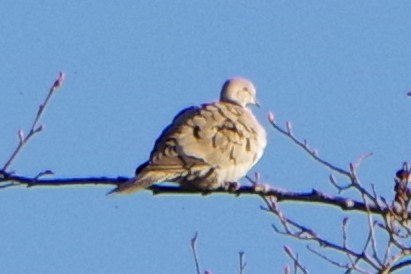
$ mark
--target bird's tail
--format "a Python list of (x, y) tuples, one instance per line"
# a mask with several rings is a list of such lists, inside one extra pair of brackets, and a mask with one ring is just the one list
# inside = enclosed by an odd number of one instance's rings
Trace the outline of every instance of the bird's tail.
[(150, 170), (151, 171), (143, 172), (143, 174), (139, 174), (134, 178), (126, 182), (121, 184), (116, 188), (108, 193), (107, 195), (114, 194), (131, 194), (137, 192), (146, 188), (156, 183), (165, 181), (170, 180), (176, 176), (170, 176), (176, 174), (171, 174), (166, 172)]

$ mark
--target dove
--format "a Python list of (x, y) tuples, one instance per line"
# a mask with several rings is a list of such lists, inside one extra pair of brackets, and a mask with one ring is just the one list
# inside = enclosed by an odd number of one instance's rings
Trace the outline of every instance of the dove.
[(140, 165), (136, 170), (134, 178), (127, 182), (119, 185), (109, 193), (130, 194), (146, 188), (154, 184), (164, 182), (171, 182), (179, 184), (184, 188), (200, 190), (210, 190), (225, 187), (232, 183), (237, 183), (259, 160), (262, 156), (267, 143), (265, 131), (248, 107), (250, 105), (258, 105), (256, 97), (256, 90), (252, 82), (244, 78), (237, 77), (227, 80), (222, 87), (219, 101), (186, 108), (177, 114), (170, 125), (164, 129), (162, 133), (155, 143), (148, 161)]

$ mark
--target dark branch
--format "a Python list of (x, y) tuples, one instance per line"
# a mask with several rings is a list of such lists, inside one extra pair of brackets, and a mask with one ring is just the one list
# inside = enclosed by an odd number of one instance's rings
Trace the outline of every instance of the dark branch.
[(393, 272), (400, 269), (411, 265), (411, 260), (405, 260), (407, 261), (403, 261), (398, 263), (392, 267), (391, 267), (390, 271)]
[(20, 185), (25, 185), (28, 187), (35, 187), (54, 186), (58, 187), (63, 186), (88, 185), (116, 185), (127, 182), (131, 178), (125, 177), (99, 177), (77, 178), (48, 179), (33, 178), (20, 176), (10, 175), (3, 173), (0, 177), (0, 183), (7, 182), (16, 182), (13, 186)]
[[(343, 210), (354, 211), (367, 212), (367, 207), (370, 212), (374, 214), (381, 214), (386, 213), (388, 209), (380, 209), (379, 207), (370, 205), (366, 206), (363, 201), (358, 201), (338, 196), (334, 196), (325, 194), (316, 190), (309, 192), (293, 192), (271, 188), (267, 191), (263, 192), (256, 190), (256, 186), (241, 186), (238, 190), (230, 191), (222, 188), (214, 190), (203, 191), (201, 190), (185, 189), (178, 186), (160, 185), (153, 185), (148, 188), (154, 195), (175, 194), (190, 194), (188, 195), (198, 194), (202, 195), (213, 194), (248, 195), (256, 195), (265, 197), (274, 196), (278, 202), (289, 201), (299, 202), (318, 203), (338, 207)], [(3, 172), (0, 176), (0, 183), (6, 183), (15, 182), (15, 184), (6, 186), (26, 185), (28, 187), (61, 186), (86, 185), (119, 185), (131, 179), (127, 177), (102, 177), (47, 179), (26, 177), (8, 174)]]

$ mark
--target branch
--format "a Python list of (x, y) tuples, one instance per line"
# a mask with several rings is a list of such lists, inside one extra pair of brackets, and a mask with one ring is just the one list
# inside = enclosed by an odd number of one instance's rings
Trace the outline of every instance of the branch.
[(391, 269), (391, 272), (393, 272), (402, 268), (409, 266), (411, 266), (411, 260), (405, 260), (407, 261), (403, 261), (398, 263), (392, 267), (391, 267), (390, 271)]
[(96, 177), (74, 178), (66, 178), (46, 179), (42, 179), (37, 176), (33, 178), (14, 175), (7, 173), (1, 172), (0, 177), (0, 183), (7, 182), (16, 182), (10, 186), (26, 185), (28, 187), (46, 187), (55, 186), (53, 187), (84, 185), (116, 185), (127, 182), (131, 179), (127, 177)]
[[(374, 214), (385, 214), (389, 209), (370, 205), (366, 206), (364, 202), (346, 198), (341, 196), (334, 196), (325, 194), (316, 190), (309, 192), (294, 192), (271, 188), (267, 191), (261, 192), (254, 186), (242, 186), (237, 189), (231, 191), (223, 188), (213, 190), (201, 191), (203, 190), (186, 189), (178, 186), (162, 185), (152, 185), (146, 189), (150, 191), (155, 195), (165, 195), (186, 194), (190, 195), (197, 194), (201, 195), (218, 194), (226, 194), (238, 196), (241, 195), (257, 195), (263, 197), (275, 196), (278, 202), (288, 202), (292, 201), (296, 202), (319, 203), (340, 208), (347, 211), (357, 211), (366, 213), (368, 210)], [(53, 186), (58, 187), (65, 186), (88, 185), (119, 185), (130, 180), (130, 178), (121, 176), (117, 177), (100, 177), (68, 178), (43, 179), (36, 176), (35, 178), (14, 175), (3, 172), (0, 175), (0, 184), (5, 183), (16, 182), (12, 184), (3, 185), (3, 188), (20, 185), (25, 185), (28, 187), (38, 187)]]
[[(309, 228), (304, 226), (297, 222), (285, 216), (281, 211), (278, 206), (277, 202), (272, 199), (264, 198), (264, 202), (265, 201), (268, 208), (266, 210), (275, 215), (278, 219), (281, 225), (281, 229), (273, 225), (273, 229), (280, 234), (289, 236), (296, 239), (307, 241), (313, 241), (317, 243), (320, 247), (325, 248), (329, 248), (337, 252), (356, 258), (356, 260), (360, 260), (375, 270), (378, 270), (380, 266), (374, 259), (367, 254), (363, 252), (358, 252), (348, 248), (345, 242), (341, 245), (336, 243), (334, 243), (321, 237), (313, 230)], [(338, 263), (327, 256), (320, 253), (308, 247), (308, 249), (318, 255), (322, 258), (335, 265), (347, 269), (354, 269), (355, 265), (350, 265)]]
[(198, 233), (197, 231), (191, 241), (191, 247), (193, 254), (194, 259), (196, 268), (196, 272), (197, 274), (201, 274), (201, 272), (199, 260), (196, 248), (197, 239), (198, 235)]
[(1, 171), (5, 172), (15, 159), (20, 151), (29, 140), (38, 133), (42, 131), (44, 126), (38, 125), (41, 118), (45, 110), (47, 105), (55, 91), (60, 88), (65, 78), (64, 72), (60, 72), (57, 78), (51, 87), (43, 103), (40, 105), (34, 120), (27, 136), (24, 136), (24, 132), (21, 130), (18, 131), (19, 142), (17, 146), (1, 170)]
[(294, 271), (296, 274), (298, 269), (299, 269), (305, 274), (309, 274), (308, 270), (303, 266), (299, 260), (298, 253), (296, 256), (293, 252), (290, 247), (286, 246), (284, 246), (284, 250), (289, 257), (291, 258), (294, 263)]
[[(337, 261), (330, 258), (325, 255), (314, 249), (309, 246), (307, 246), (307, 248), (308, 250), (322, 259), (335, 266), (339, 268), (342, 268), (348, 270), (343, 273), (352, 273), (351, 269), (352, 270), (356, 270), (359, 273), (366, 274), (370, 274), (370, 272), (365, 270), (361, 269), (357, 266), (357, 261), (356, 264), (351, 265), (338, 262)], [(358, 257), (356, 260), (360, 260)]]
[(245, 253), (242, 251), (240, 252), (239, 253), (239, 274), (244, 274), (245, 269), (247, 265), (247, 263), (245, 261), (244, 257)]
[(273, 128), (291, 140), (298, 146), (302, 148), (311, 158), (323, 165), (335, 172), (339, 173), (345, 176), (350, 177), (350, 172), (349, 172), (334, 165), (327, 161), (322, 159), (318, 156), (318, 152), (309, 148), (306, 140), (302, 142), (295, 137), (294, 136), (292, 132), (292, 126), (290, 122), (286, 122), (286, 130), (282, 129), (281, 127), (276, 124), (274, 114), (270, 112), (268, 115), (268, 119)]

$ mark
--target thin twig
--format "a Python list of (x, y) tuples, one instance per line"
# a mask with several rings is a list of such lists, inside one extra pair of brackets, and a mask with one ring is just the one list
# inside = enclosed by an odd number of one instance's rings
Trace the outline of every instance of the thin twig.
[(64, 72), (60, 72), (57, 78), (51, 87), (43, 103), (40, 105), (34, 120), (28, 133), (26, 137), (21, 129), (18, 132), (19, 142), (17, 146), (7, 161), (3, 166), (2, 171), (6, 172), (6, 171), (15, 159), (20, 151), (29, 140), (36, 134), (40, 132), (43, 128), (43, 126), (38, 124), (42, 116), (51, 97), (55, 92), (59, 88), (60, 88), (65, 78)]
[(272, 114), (271, 112), (269, 115), (269, 121), (273, 128), (293, 141), (297, 146), (301, 147), (304, 151), (308, 153), (308, 155), (316, 161), (332, 170), (345, 176), (350, 176), (349, 172), (334, 165), (329, 162), (324, 160), (317, 155), (319, 154), (309, 148), (306, 141), (302, 142), (297, 139), (292, 133), (292, 127), (290, 122), (286, 122), (286, 130), (282, 129), (281, 127), (276, 124), (274, 119), (270, 119)]
[(352, 256), (361, 260), (376, 270), (380, 269), (379, 268), (379, 264), (375, 262), (373, 258), (364, 253), (355, 252), (354, 250), (350, 249), (345, 245), (340, 245), (332, 242), (320, 237), (315, 231), (300, 224), (295, 221), (288, 218), (282, 213), (278, 207), (276, 202), (272, 199), (267, 198), (263, 198), (271, 212), (278, 217), (283, 229), (283, 231), (273, 225), (273, 229), (278, 233), (283, 235), (287, 235), (294, 238), (307, 241), (313, 241), (318, 243), (321, 247), (328, 248), (332, 249), (338, 252)]
[[(348, 244), (348, 235), (347, 231), (349, 219), (348, 217), (347, 217), (343, 219), (342, 226), (343, 247), (343, 248), (348, 249), (349, 249)], [(349, 261), (350, 261), (351, 265), (355, 265), (357, 264), (359, 260), (358, 257), (352, 256), (351, 254), (347, 253), (345, 254)]]
[(374, 258), (379, 264), (381, 267), (382, 263), (378, 257), (377, 248), (377, 242), (375, 236), (374, 224), (372, 215), (370, 211), (369, 212), (369, 207), (367, 202), (365, 196), (363, 196), (363, 201), (366, 207), (367, 211), (367, 218), (369, 230), (369, 238), (368, 236), (369, 241), (371, 244), (372, 254)]
[(344, 264), (336, 261), (324, 255), (318, 251), (312, 248), (311, 246), (307, 245), (307, 249), (314, 254), (318, 256), (331, 264), (340, 268), (344, 268), (345, 269), (349, 268), (349, 266), (348, 264)]
[(242, 250), (240, 253), (239, 251), (239, 274), (243, 274), (245, 270), (245, 268), (247, 264), (245, 261), (245, 254)]
[(196, 272), (197, 274), (201, 274), (201, 272), (199, 260), (196, 248), (197, 239), (198, 235), (198, 232), (196, 232), (194, 236), (191, 240), (191, 247), (193, 254), (195, 264), (196, 268)]
[(360, 273), (367, 274), (368, 274), (372, 273), (362, 269), (361, 269), (354, 265), (345, 264), (338, 262), (334, 260), (314, 249), (309, 246), (307, 246), (307, 249), (314, 254), (318, 256), (331, 264), (340, 268), (346, 269), (348, 270), (346, 273), (350, 273), (352, 272), (347, 272), (353, 270), (355, 270)]
[(298, 254), (296, 255), (292, 252), (291, 248), (287, 246), (284, 246), (285, 253), (291, 258), (294, 263), (295, 274), (299, 268), (304, 274), (309, 274), (308, 270), (303, 266), (299, 260), (298, 255)]
[(358, 165), (356, 165), (352, 163), (349, 164), (350, 170), (350, 178), (352, 187), (358, 190), (360, 194), (365, 196), (367, 198), (372, 201), (374, 206), (380, 208), (381, 208), (378, 202), (378, 201), (377, 197), (363, 187), (361, 181), (358, 176), (357, 173), (357, 171)]

